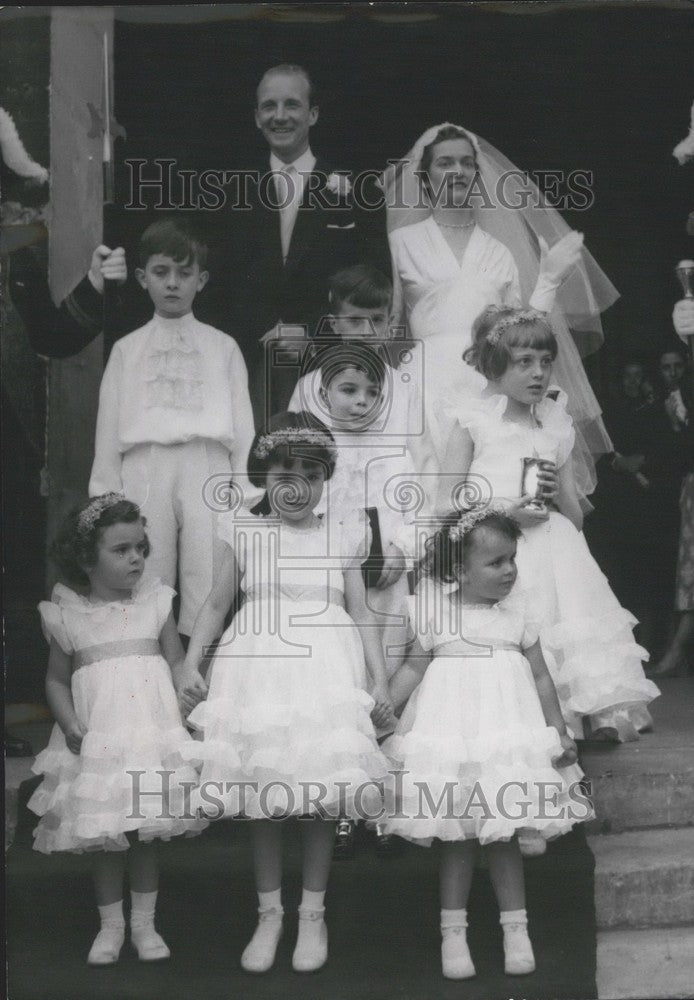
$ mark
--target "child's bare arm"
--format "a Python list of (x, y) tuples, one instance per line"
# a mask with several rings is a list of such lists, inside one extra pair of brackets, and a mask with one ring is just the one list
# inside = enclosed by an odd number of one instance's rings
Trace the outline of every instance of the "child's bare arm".
[(557, 729), (564, 752), (560, 757), (553, 762), (555, 766), (564, 766), (575, 763), (577, 759), (577, 750), (575, 742), (568, 734), (554, 683), (548, 669), (538, 640), (530, 647), (524, 650), (524, 654), (529, 661), (545, 719), (547, 725)]
[(173, 615), (170, 613), (161, 631), (159, 640), (163, 655), (170, 668), (174, 685), (178, 689), (178, 678), (184, 669), (185, 654)]
[(406, 703), (412, 693), (420, 683), (431, 660), (431, 654), (423, 649), (419, 640), (415, 637), (408, 652), (406, 659), (391, 679), (389, 685), (391, 695), (397, 712)]
[(388, 688), (386, 669), (381, 640), (381, 635), (374, 614), (367, 606), (364, 586), (360, 564), (355, 560), (354, 566), (344, 570), (345, 603), (347, 612), (358, 628), (362, 642), (367, 668), (372, 678), (373, 686), (373, 696), (376, 703), (372, 715), (374, 722), (379, 725), (385, 725), (392, 715), (393, 707)]
[(182, 680), (186, 683), (199, 676), (199, 667), (209, 646), (221, 633), (225, 617), (239, 589), (242, 575), (233, 550), (227, 545), (220, 569), (212, 588), (196, 619), (191, 637), (182, 672)]
[(67, 746), (72, 753), (79, 754), (83, 736), (87, 733), (86, 727), (81, 723), (76, 714), (71, 689), (72, 660), (70, 656), (63, 651), (55, 639), (51, 639), (46, 684), (45, 689), (48, 703), (53, 715), (65, 736)]
[(558, 484), (556, 502), (559, 509), (574, 525), (581, 532), (583, 525), (583, 516), (577, 494), (573, 472), (573, 462), (570, 455), (567, 460), (558, 470), (557, 478)]
[(436, 503), (436, 514), (441, 518), (457, 508), (456, 499), (454, 493), (463, 482), (469, 471), (474, 454), (474, 443), (468, 430), (456, 423), (451, 432), (446, 449), (446, 467), (454, 472), (455, 479), (445, 474), (440, 477)]

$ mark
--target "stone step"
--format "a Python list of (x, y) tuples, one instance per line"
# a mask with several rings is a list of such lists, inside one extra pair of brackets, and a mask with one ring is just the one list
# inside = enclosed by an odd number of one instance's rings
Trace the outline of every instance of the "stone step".
[(689, 678), (673, 678), (658, 682), (663, 694), (650, 705), (654, 720), (654, 731), (643, 735), (638, 742), (623, 744), (585, 744), (581, 753), (581, 764), (590, 782), (597, 818), (590, 831), (611, 833), (641, 828), (686, 826), (694, 823), (694, 728), (691, 723), (694, 713), (694, 682)]
[(694, 823), (694, 749), (689, 747), (675, 748), (651, 748), (644, 746), (624, 752), (624, 748), (617, 748), (611, 753), (582, 753), (581, 764), (590, 782), (590, 793), (596, 812), (596, 819), (591, 825), (591, 832), (617, 833), (621, 831), (659, 827), (683, 827)]
[(597, 983), (599, 1000), (641, 1000), (646, 997), (656, 1000), (681, 1000), (694, 997), (694, 925), (640, 930), (627, 929), (600, 931), (597, 940)]
[(684, 829), (629, 831), (617, 834), (591, 836), (588, 841), (595, 858), (595, 903), (598, 928), (629, 927), (633, 928), (660, 927), (673, 925), (694, 924), (694, 827)]

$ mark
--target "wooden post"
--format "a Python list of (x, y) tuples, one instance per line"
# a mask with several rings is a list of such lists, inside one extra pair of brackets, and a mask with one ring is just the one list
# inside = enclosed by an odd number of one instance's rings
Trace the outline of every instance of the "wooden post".
[[(92, 251), (102, 241), (102, 137), (89, 137), (92, 121), (87, 104), (103, 109), (103, 39), (106, 32), (112, 53), (113, 11), (110, 7), (53, 8), (51, 18), (51, 87), (50, 114), (51, 210), (49, 245), (49, 282), (56, 304), (79, 282), (88, 269)], [(74, 358), (51, 361), (48, 382), (48, 436), (47, 459), (49, 490), (47, 510), (47, 536), (50, 543), (63, 516), (70, 507), (85, 498), (92, 461), (99, 386), (103, 368), (103, 344), (101, 335)], [(48, 563), (47, 581), (49, 588), (55, 580), (55, 569)]]

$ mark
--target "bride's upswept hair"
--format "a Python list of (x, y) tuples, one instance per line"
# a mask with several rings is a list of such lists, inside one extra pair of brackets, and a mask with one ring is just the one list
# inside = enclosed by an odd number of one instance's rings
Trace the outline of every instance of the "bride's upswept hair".
[(528, 348), (550, 351), (553, 361), (557, 358), (558, 344), (550, 324), (543, 314), (530, 310), (491, 306), (484, 310), (476, 319), (472, 327), (473, 345), (464, 352), (462, 360), (474, 367), (487, 379), (496, 380), (504, 374), (512, 359), (511, 348)]
[(421, 181), (429, 191), (429, 170), (433, 161), (434, 155), (434, 150), (437, 144), (447, 140), (462, 139), (468, 142), (472, 149), (476, 169), (479, 167), (475, 145), (471, 137), (461, 128), (449, 125), (442, 128), (438, 131), (433, 141), (424, 147), (417, 172)]

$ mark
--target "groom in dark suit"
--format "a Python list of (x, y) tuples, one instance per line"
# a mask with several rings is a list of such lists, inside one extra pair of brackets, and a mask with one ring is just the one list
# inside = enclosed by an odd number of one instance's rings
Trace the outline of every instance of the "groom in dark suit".
[[(307, 344), (328, 311), (327, 290), (330, 275), (354, 263), (372, 264), (386, 273), (391, 272), (384, 211), (353, 205), (348, 180), (311, 152), (308, 135), (319, 114), (309, 74), (300, 66), (285, 64), (268, 69), (258, 84), (255, 123), (269, 146), (269, 154), (255, 168), (243, 189), (245, 205), (235, 204), (233, 192), (225, 210), (206, 213), (201, 221), (210, 233), (212, 278), (196, 310), (197, 317), (235, 336), (247, 363), (256, 426), (262, 426), (267, 416), (286, 408), (299, 375)], [(101, 287), (85, 278), (59, 310), (51, 302), (44, 269), (28, 259), (24, 269), (17, 254), (13, 298), (40, 353), (59, 358), (78, 352), (97, 335), (102, 325)], [(136, 328), (148, 319), (147, 306), (140, 290), (126, 286), (116, 316), (119, 329), (108, 336), (107, 354), (114, 338)], [(374, 189), (360, 185), (360, 192), (372, 207), (379, 200)]]
[(248, 366), (256, 424), (262, 426), (268, 416), (287, 407), (307, 344), (321, 318), (328, 312), (327, 289), (329, 276), (343, 267), (360, 262), (373, 262), (387, 267), (388, 251), (384, 224), (379, 247), (369, 246), (368, 226), (360, 226), (349, 195), (350, 186), (346, 176), (335, 174), (326, 162), (312, 153), (308, 135), (319, 114), (310, 77), (302, 67), (285, 64), (267, 70), (258, 85), (255, 122), (269, 146), (270, 154), (259, 167), (258, 177), (246, 188), (251, 210), (235, 209), (229, 222), (233, 332), (244, 352)]

